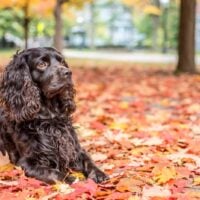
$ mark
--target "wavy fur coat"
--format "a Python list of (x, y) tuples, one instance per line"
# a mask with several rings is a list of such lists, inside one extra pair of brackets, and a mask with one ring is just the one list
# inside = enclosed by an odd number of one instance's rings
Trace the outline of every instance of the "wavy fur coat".
[(52, 48), (34, 48), (25, 50), (16, 54), (6, 68), (2, 76), (0, 86), (1, 99), (0, 100), (0, 150), (4, 155), (7, 152), (12, 163), (21, 166), (24, 170), (26, 175), (49, 183), (53, 183), (58, 180), (69, 183), (73, 182), (73, 178), (69, 172), (71, 169), (83, 172), (86, 177), (92, 179), (97, 182), (102, 182), (108, 178), (92, 161), (90, 157), (80, 145), (74, 128), (72, 124), (71, 115), (75, 110), (74, 96), (75, 92), (71, 78), (72, 74), (68, 66), (63, 57), (59, 52)]

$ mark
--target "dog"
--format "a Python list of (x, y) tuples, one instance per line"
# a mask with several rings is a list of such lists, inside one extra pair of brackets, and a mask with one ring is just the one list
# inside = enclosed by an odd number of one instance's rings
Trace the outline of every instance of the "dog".
[(85, 150), (80, 146), (75, 129), (72, 122), (72, 114), (75, 110), (76, 106), (74, 100), (75, 92), (72, 80), (72, 73), (60, 52), (53, 48), (47, 47), (42, 48), (32, 48), (16, 53), (11, 61), (5, 69), (1, 79), (0, 88), (0, 151), (5, 155), (7, 151), (11, 163), (21, 166), (27, 176), (32, 177), (51, 184), (57, 181), (64, 181), (71, 184), (74, 180), (74, 177), (70, 175), (70, 170), (80, 171), (88, 178), (92, 179), (96, 182), (99, 183), (108, 179), (108, 176), (95, 165)]

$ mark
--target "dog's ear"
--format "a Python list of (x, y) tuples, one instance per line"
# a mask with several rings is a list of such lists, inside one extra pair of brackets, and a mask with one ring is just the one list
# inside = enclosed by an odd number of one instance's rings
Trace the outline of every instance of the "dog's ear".
[(1, 93), (6, 105), (10, 111), (10, 115), (12, 119), (18, 122), (24, 121), (27, 120), (31, 120), (40, 109), (40, 98), (39, 89), (35, 86), (30, 73), (28, 64), (27, 64), (25, 55), (26, 56), (25, 52), (21, 52), (14, 55), (13, 59), (8, 65), (5, 70), (3, 77), (3, 80), (1, 86)]

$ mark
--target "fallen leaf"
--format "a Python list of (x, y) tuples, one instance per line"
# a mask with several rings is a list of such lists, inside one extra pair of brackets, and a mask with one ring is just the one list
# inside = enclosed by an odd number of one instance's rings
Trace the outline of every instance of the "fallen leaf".
[(171, 194), (170, 190), (166, 187), (157, 186), (153, 186), (153, 187), (146, 188), (145, 186), (143, 189), (143, 194), (142, 199), (149, 199), (151, 197), (167, 197), (171, 196)]
[(75, 191), (74, 190), (74, 189), (69, 186), (68, 184), (60, 182), (59, 182), (55, 184), (54, 184), (52, 188), (56, 191), (64, 194), (68, 194)]
[(92, 159), (96, 162), (97, 161), (103, 161), (107, 159), (108, 158), (106, 154), (101, 153), (97, 153), (96, 151), (96, 153), (91, 155)]
[(164, 184), (170, 180), (173, 179), (175, 179), (177, 175), (177, 173), (174, 167), (163, 167), (162, 169), (158, 168), (155, 167), (152, 172), (153, 173), (153, 177), (154, 181), (158, 183), (159, 184)]
[(130, 178), (123, 178), (123, 180), (122, 178), (116, 186), (116, 190), (120, 192), (125, 192), (140, 193), (141, 191), (141, 187), (140, 187), (135, 184), (139, 181), (137, 180), (135, 181), (134, 179)]
[(193, 184), (197, 186), (197, 185), (200, 186), (200, 176), (196, 177), (195, 177), (193, 181)]
[(2, 166), (0, 166), (0, 173), (3, 172), (7, 171), (6, 172), (13, 170), (15, 167), (13, 164), (10, 163), (7, 164)]

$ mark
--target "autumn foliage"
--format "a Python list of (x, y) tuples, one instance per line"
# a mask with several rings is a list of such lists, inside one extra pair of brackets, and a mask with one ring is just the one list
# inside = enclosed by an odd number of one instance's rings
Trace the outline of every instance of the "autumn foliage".
[(75, 172), (71, 172), (77, 178), (77, 182), (70, 186), (65, 184), (59, 183), (53, 186), (47, 185), (34, 179), (25, 177), (21, 169), (8, 165), (0, 168), (0, 199), (3, 200), (13, 199), (18, 200), (30, 200), (39, 199), (43, 200), (52, 199), (60, 200), (71, 199), (124, 200), (138, 200), (142, 199), (147, 200), (196, 200), (200, 198), (200, 108), (199, 100), (200, 98), (200, 75), (188, 75), (174, 76), (170, 71), (165, 71), (129, 68), (124, 65), (119, 68), (114, 67), (90, 68), (74, 68), (73, 70), (76, 88), (77, 88), (77, 110), (74, 119), (82, 146), (88, 150), (95, 161), (110, 177), (109, 181), (98, 185), (91, 180), (85, 180), (82, 174)]

